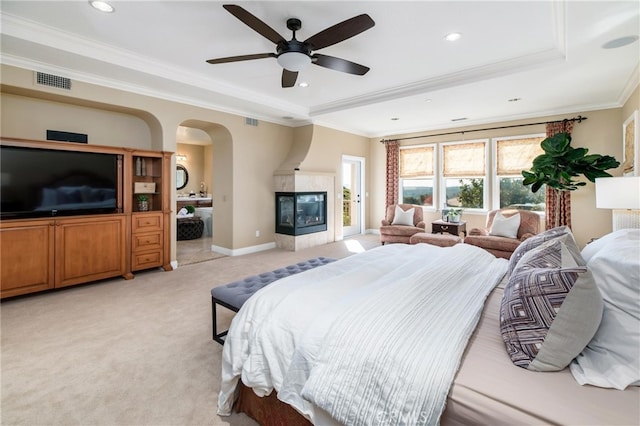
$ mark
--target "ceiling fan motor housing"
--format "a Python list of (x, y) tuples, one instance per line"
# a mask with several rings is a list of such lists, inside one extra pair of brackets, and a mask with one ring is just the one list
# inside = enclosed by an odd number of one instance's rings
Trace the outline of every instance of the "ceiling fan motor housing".
[(278, 43), (277, 48), (277, 55), (279, 56), (284, 53), (288, 53), (292, 52), (306, 54), (304, 55), (311, 56), (311, 46), (307, 43), (301, 42), (295, 39)]

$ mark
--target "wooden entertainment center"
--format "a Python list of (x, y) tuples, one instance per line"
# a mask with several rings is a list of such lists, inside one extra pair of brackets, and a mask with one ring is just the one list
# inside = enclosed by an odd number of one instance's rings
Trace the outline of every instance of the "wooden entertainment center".
[[(0, 220), (0, 298), (4, 298), (73, 285), (119, 276), (129, 279), (134, 277), (133, 272), (161, 266), (165, 271), (173, 270), (170, 264), (171, 206), (170, 199), (171, 153), (143, 150), (62, 142), (21, 140), (2, 138), (0, 145), (5, 146), (115, 154), (117, 159), (117, 207), (114, 213), (30, 218), (6, 219)], [(148, 211), (140, 211), (137, 197), (143, 194), (148, 198)], [(145, 166), (143, 174), (138, 166), (142, 161)]]

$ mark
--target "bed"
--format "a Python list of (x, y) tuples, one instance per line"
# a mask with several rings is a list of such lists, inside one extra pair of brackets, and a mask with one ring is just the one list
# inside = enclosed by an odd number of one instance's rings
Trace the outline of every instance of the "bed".
[[(538, 371), (513, 365), (519, 358), (505, 349), (504, 292), (513, 290), (509, 279), (520, 275), (521, 267), (539, 247), (517, 255), (513, 261), (498, 259), (479, 248), (462, 244), (444, 248), (421, 244), (413, 246), (400, 244), (383, 246), (270, 284), (248, 300), (233, 320), (223, 349), (222, 380), (217, 412), (228, 416), (235, 405), (262, 424), (391, 424), (639, 424), (640, 382), (637, 351), (631, 346), (631, 357), (620, 361), (633, 377), (625, 384), (578, 385), (577, 376), (585, 383), (594, 382), (589, 373), (588, 350), (591, 344), (595, 350), (613, 334), (604, 319), (618, 314), (606, 288), (597, 290), (605, 296), (597, 323), (582, 347), (559, 371)], [(622, 280), (639, 283), (640, 234), (630, 232), (608, 236), (580, 253), (562, 244), (563, 256), (579, 259), (571, 266), (574, 276), (594, 275), (593, 283), (601, 280), (595, 264), (614, 258), (624, 248), (631, 272), (606, 280), (610, 285)], [(622, 327), (622, 337), (639, 338), (638, 294), (631, 289), (630, 321)], [(542, 370), (554, 360), (536, 366), (537, 358), (529, 364)], [(551, 236), (539, 246), (550, 251)], [(580, 311), (599, 311), (596, 303)], [(581, 327), (589, 329), (588, 320), (580, 319)], [(552, 341), (555, 335), (549, 330), (546, 339)]]

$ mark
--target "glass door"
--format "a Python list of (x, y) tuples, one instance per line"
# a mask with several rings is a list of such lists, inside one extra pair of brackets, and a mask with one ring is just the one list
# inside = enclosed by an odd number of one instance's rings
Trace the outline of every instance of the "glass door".
[(363, 233), (364, 220), (363, 201), (363, 177), (362, 179), (364, 158), (359, 157), (343, 156), (342, 163), (342, 213), (343, 235), (345, 237)]

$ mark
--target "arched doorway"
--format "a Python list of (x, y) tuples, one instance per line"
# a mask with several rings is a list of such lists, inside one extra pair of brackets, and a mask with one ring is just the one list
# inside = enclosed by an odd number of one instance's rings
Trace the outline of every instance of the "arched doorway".
[[(180, 173), (182, 177), (188, 176), (187, 182), (180, 182), (181, 190), (177, 185), (178, 178), (177, 174), (175, 193), (177, 222), (180, 227), (179, 213), (182, 207), (190, 205), (195, 208), (194, 214), (202, 220), (203, 228), (202, 236), (196, 238), (192, 235), (185, 235), (191, 239), (183, 240), (180, 231), (176, 232), (177, 243), (176, 258), (179, 266), (223, 256), (214, 249), (222, 247), (230, 247), (232, 224), (231, 206), (227, 201), (228, 194), (231, 194), (232, 168), (232, 156), (230, 132), (220, 124), (195, 120), (186, 120), (180, 124), (176, 132), (176, 174), (178, 165), (186, 170)], [(218, 226), (218, 220), (225, 226)]]

